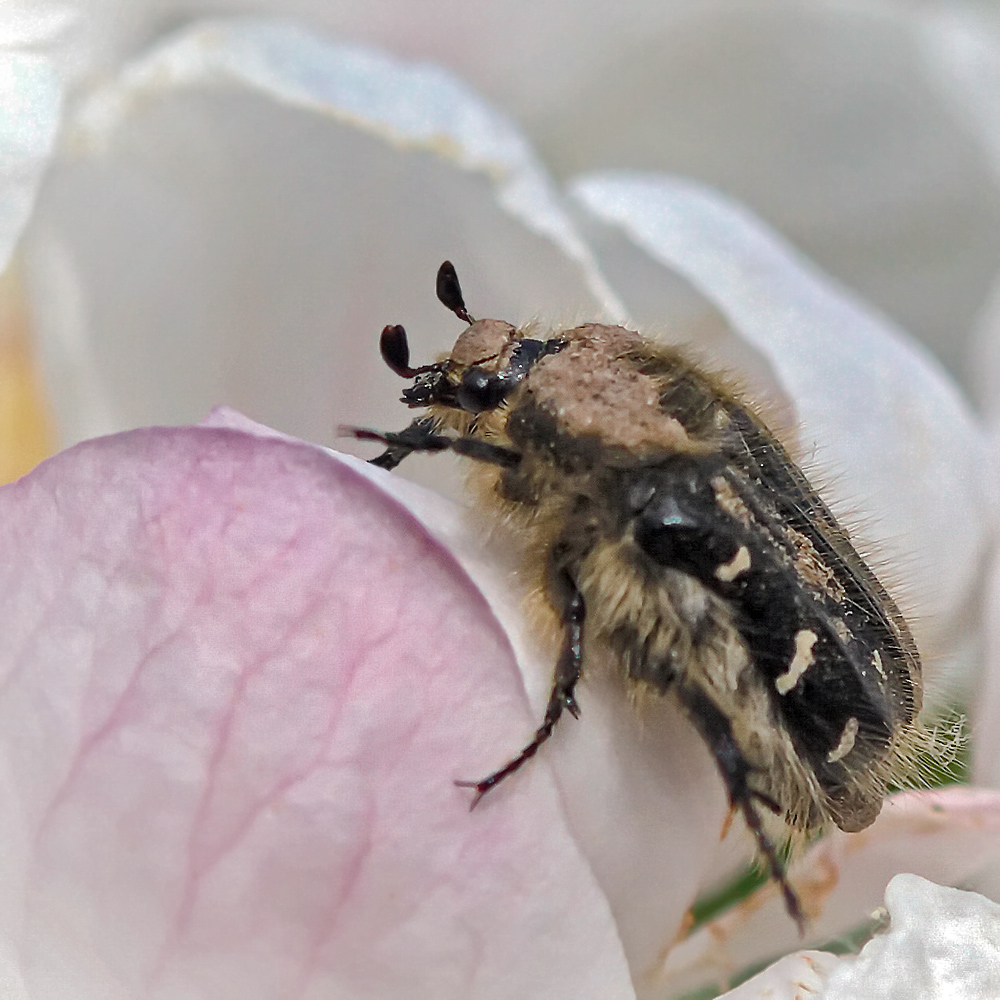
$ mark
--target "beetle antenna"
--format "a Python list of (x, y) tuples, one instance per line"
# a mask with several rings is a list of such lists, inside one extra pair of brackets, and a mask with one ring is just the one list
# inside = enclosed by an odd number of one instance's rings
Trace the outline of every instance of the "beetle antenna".
[(427, 372), (439, 369), (439, 365), (426, 365), (415, 368), (409, 367), (409, 350), (406, 332), (402, 325), (387, 325), (383, 330), (380, 337), (380, 352), (383, 360), (394, 373), (404, 378), (410, 379)]
[(446, 260), (440, 266), (437, 274), (436, 285), (437, 296), (443, 305), (465, 322), (471, 325), (475, 321), (467, 310), (456, 270), (451, 262)]

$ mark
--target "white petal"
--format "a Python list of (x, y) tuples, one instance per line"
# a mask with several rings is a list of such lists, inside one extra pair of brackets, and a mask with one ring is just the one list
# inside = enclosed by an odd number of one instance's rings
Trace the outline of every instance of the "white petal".
[(993, 1000), (1000, 992), (1000, 906), (978, 894), (938, 885), (911, 874), (901, 874), (892, 879), (885, 891), (885, 917), (888, 927), (869, 941), (859, 954), (840, 957), (825, 952), (799, 952), (781, 960), (724, 996), (724, 1000), (802, 1000), (807, 996), (831, 1000)]
[[(985, 661), (983, 674), (971, 705), (972, 731), (974, 735), (972, 779), (982, 786), (1000, 788), (1000, 562), (995, 555), (988, 570), (983, 605)], [(1000, 886), (1000, 866), (998, 866), (997, 886)]]
[(845, 957), (833, 971), (821, 996), (826, 1000), (951, 1000), (992, 1000), (1000, 994), (1000, 906), (978, 894), (936, 885), (914, 875), (900, 874), (886, 888), (885, 901), (891, 923), (887, 932), (872, 939), (857, 956)]
[(997, 390), (1000, 371), (1000, 278), (994, 282), (978, 316), (972, 338), (969, 361), (971, 393), (986, 422), (995, 432), (1000, 420), (1000, 394)]
[[(540, 148), (556, 172), (632, 167), (687, 175), (721, 189), (751, 206), (814, 260), (927, 342), (959, 378), (967, 375), (964, 351), (970, 327), (998, 263), (996, 182), (981, 144), (970, 132), (920, 46), (922, 18), (902, 6), (825, 3), (735, 6), (722, 3), (677, 10), (648, 27), (641, 41), (600, 58), (559, 120), (553, 115), (537, 122)], [(997, 49), (999, 34), (980, 30), (981, 47)]]
[(433, 298), (434, 272), (444, 257), (455, 260), (473, 313), (523, 320), (540, 311), (614, 314), (620, 309), (526, 144), (511, 125), (436, 66), (404, 64), (370, 50), (332, 44), (277, 21), (230, 21), (198, 24), (135, 62), (82, 109), (65, 158), (44, 191), (32, 245), (33, 298), (44, 340), (59, 422), (67, 440), (135, 423), (190, 421), (219, 401), (238, 405), (260, 420), (306, 437), (328, 441), (339, 422), (391, 426), (404, 416), (395, 399), (401, 386), (379, 361), (376, 334), (385, 323), (403, 321), (410, 327), (415, 356), (427, 358), (451, 343), (461, 327)]
[(950, 101), (958, 119), (969, 126), (987, 154), (996, 177), (1000, 180), (1000, 136), (997, 131), (1000, 126), (1000, 62), (996, 45), (1000, 30), (1000, 20), (995, 11), (957, 5), (926, 9), (915, 22), (915, 37), (921, 48), (927, 68)]
[(40, 182), (53, 150), (62, 104), (62, 91), (60, 82), (50, 60), (42, 54), (0, 48), (0, 271), (6, 268), (34, 204)]
[[(390, 142), (412, 149), (433, 149), (468, 170), (494, 176), (499, 201), (528, 227), (552, 240), (587, 268), (592, 264), (589, 253), (554, 202), (546, 180), (527, 143), (513, 125), (476, 98), (447, 72), (429, 63), (408, 66), (379, 51), (331, 44), (293, 24), (275, 20), (203, 21), (125, 69), (116, 85), (94, 95), (78, 116), (76, 141), (103, 148), (145, 102), (165, 98), (171, 90), (241, 85), (279, 101), (352, 124)], [(590, 274), (599, 292), (612, 295), (595, 272)]]
[(28, 49), (36, 51), (50, 50), (80, 22), (79, 5), (51, 0), (7, 0), (0, 12), (0, 47), (15, 49)]
[[(997, 42), (1000, 32), (1000, 20), (994, 10), (945, 6), (924, 10), (917, 22), (915, 36), (921, 48), (929, 74), (950, 102), (956, 117), (979, 144), (996, 183), (1000, 184), (1000, 61)], [(995, 377), (999, 358), (997, 313), (1000, 306), (998, 282), (994, 276), (993, 286), (983, 298), (973, 333), (971, 352), (964, 371), (982, 409), (990, 418), (996, 418), (998, 408)], [(992, 270), (996, 274), (997, 264), (994, 258)]]
[(954, 616), (977, 584), (988, 516), (985, 439), (953, 384), (929, 356), (894, 327), (828, 281), (739, 205), (686, 180), (641, 175), (612, 174), (579, 179), (572, 187), (577, 198), (597, 219), (619, 228), (624, 236), (658, 263), (686, 279), (723, 314), (733, 328), (763, 354), (794, 401), (801, 423), (801, 448), (834, 483), (833, 494), (864, 516), (863, 535), (876, 544), (877, 555), (908, 585), (907, 604), (916, 614), (923, 644), (930, 653), (946, 650)]
[[(431, 59), (454, 70), (519, 121), (557, 176), (623, 166), (683, 173), (719, 187), (751, 205), (821, 264), (928, 342), (959, 376), (967, 375), (964, 351), (968, 330), (998, 264), (996, 184), (982, 140), (966, 124), (979, 103), (989, 103), (992, 81), (977, 77), (964, 49), (955, 50), (967, 85), (956, 86), (926, 39), (947, 50), (951, 23), (964, 19), (980, 50), (997, 47), (989, 13), (950, 10), (948, 5), (852, 4), (826, 2), (737, 5), (720, 0), (604, 3), (518, 0), (499, 5), (436, 0), (414, 6), (401, 0), (284, 0), (216, 0), (213, 11), (244, 13), (251, 7), (298, 19), (336, 37), (380, 45), (408, 58)], [(180, 0), (123, 4), (107, 0), (91, 0), (93, 71), (107, 73), (163, 24), (189, 16), (193, 5)]]

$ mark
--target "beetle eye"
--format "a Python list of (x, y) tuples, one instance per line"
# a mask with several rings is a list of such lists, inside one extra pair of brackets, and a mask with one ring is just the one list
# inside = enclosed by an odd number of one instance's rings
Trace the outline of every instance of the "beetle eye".
[(475, 414), (494, 409), (504, 400), (504, 383), (497, 375), (479, 367), (470, 367), (464, 374), (456, 392), (456, 398), (460, 407), (467, 412)]

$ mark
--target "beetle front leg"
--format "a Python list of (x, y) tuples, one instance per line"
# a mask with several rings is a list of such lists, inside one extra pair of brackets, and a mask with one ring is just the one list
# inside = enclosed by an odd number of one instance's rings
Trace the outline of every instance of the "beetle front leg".
[(521, 460), (520, 453), (509, 448), (493, 444), (473, 436), (451, 437), (437, 433), (433, 419), (423, 418), (413, 422), (401, 432), (382, 432), (356, 427), (340, 427), (340, 433), (361, 440), (379, 441), (387, 445), (386, 452), (369, 462), (385, 469), (395, 468), (405, 457), (415, 452), (439, 452), (449, 450), (466, 457), (507, 468), (515, 467)]

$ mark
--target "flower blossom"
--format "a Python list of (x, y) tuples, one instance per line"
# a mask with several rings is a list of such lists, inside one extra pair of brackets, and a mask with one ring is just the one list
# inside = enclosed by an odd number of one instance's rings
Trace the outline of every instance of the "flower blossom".
[[(698, 180), (582, 159), (588, 171), (556, 183), (523, 131), (445, 68), (327, 37), (315, 25), (246, 17), (193, 21), (144, 44), (136, 13), (104, 47), (74, 48), (68, 8), (49, 7), (29, 22), (3, 62), (5, 170), (0, 177), (0, 249), (22, 267), (57, 422), (68, 449), (0, 492), (4, 540), (0, 768), (6, 783), (2, 970), (13, 997), (220, 997), (655, 998), (737, 978), (745, 968), (856, 929), (884, 899), (896, 929), (996, 919), (975, 900), (938, 897), (919, 880), (888, 883), (900, 872), (997, 894), (999, 802), (989, 719), (998, 712), (991, 626), (976, 626), (992, 526), (993, 450), (985, 423), (938, 361), (897, 325), (809, 262), (739, 203)], [(415, 482), (323, 450), (340, 423), (398, 429), (408, 417), (374, 344), (381, 325), (402, 321), (428, 361), (460, 332), (432, 296), (434, 270), (445, 257), (457, 262), (472, 312), (517, 322), (595, 319), (641, 325), (740, 371), (749, 391), (767, 396), (841, 506), (864, 513), (863, 535), (904, 579), (927, 669), (931, 710), (974, 691), (978, 788), (900, 793), (867, 832), (821, 840), (792, 872), (813, 922), (803, 943), (770, 886), (687, 936), (688, 909), (746, 860), (746, 841), (727, 829), (726, 796), (703, 743), (668, 699), (638, 717), (612, 677), (587, 679), (580, 722), (567, 721), (532, 764), (473, 811), (453, 779), (477, 777), (503, 761), (537, 725), (554, 655), (522, 624), (514, 539), (484, 535), (445, 459), (413, 460)], [(742, 999), (808, 975), (834, 998), (857, 969), (904, 967), (910, 955), (889, 932), (855, 960), (803, 951), (733, 991)], [(954, 24), (929, 59), (942, 75), (969, 32)], [(978, 334), (984, 370), (992, 363), (989, 309)], [(550, 157), (579, 159), (554, 129)], [(97, 4), (78, 19), (101, 26)]]

